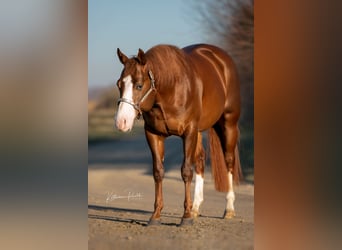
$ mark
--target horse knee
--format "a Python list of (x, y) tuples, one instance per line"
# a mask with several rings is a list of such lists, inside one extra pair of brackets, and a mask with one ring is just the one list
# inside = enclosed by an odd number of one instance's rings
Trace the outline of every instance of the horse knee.
[(191, 166), (187, 166), (183, 165), (181, 171), (182, 178), (184, 182), (188, 182), (190, 181), (191, 183), (193, 175), (193, 170)]
[(161, 182), (164, 176), (164, 169), (162, 168), (158, 168), (153, 171), (153, 175), (155, 182)]

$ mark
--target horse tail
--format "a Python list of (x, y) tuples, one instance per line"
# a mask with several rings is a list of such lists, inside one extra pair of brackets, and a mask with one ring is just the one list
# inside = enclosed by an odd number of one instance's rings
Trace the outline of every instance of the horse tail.
[[(214, 180), (215, 185), (215, 189), (220, 192), (228, 192), (228, 179), (227, 174), (228, 176), (227, 168), (223, 151), (223, 148), (221, 143), (220, 136), (224, 136), (218, 134), (218, 131), (211, 127), (208, 132), (208, 137), (210, 153), (211, 163), (211, 169)], [(242, 172), (239, 155), (238, 144), (236, 144), (234, 152), (235, 160), (233, 170), (233, 180), (235, 184), (239, 184), (240, 179), (243, 177)]]
[(243, 174), (240, 162), (239, 152), (238, 143), (239, 145), (240, 131), (238, 127), (238, 142), (235, 147), (234, 153), (235, 159), (233, 170), (233, 180), (235, 184), (239, 184), (240, 180), (243, 180)]
[(208, 132), (208, 138), (210, 153), (212, 177), (214, 178), (215, 188), (217, 191), (222, 192), (227, 192), (228, 190), (228, 181), (227, 174), (228, 174), (224, 156), (222, 148), (222, 145), (219, 136), (214, 128), (215, 127), (211, 127)]

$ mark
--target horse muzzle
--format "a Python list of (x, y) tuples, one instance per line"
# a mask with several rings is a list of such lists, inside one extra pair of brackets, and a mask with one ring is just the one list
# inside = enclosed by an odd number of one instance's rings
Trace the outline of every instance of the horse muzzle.
[(118, 129), (123, 132), (127, 132), (131, 130), (133, 128), (135, 117), (136, 119), (137, 114), (136, 109), (130, 104), (126, 102), (120, 102), (118, 109), (118, 111), (115, 118), (115, 125), (117, 128)]

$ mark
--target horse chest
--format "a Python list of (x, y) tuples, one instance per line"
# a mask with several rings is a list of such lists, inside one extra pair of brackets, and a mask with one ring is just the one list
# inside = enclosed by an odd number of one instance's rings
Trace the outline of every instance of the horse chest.
[(145, 122), (145, 126), (151, 130), (158, 133), (165, 135), (179, 135), (183, 133), (183, 131), (182, 127), (177, 120), (177, 119), (170, 118), (166, 120), (165, 115), (164, 117), (162, 110), (158, 107), (154, 107), (156, 108), (153, 108), (149, 111), (143, 114), (143, 115)]

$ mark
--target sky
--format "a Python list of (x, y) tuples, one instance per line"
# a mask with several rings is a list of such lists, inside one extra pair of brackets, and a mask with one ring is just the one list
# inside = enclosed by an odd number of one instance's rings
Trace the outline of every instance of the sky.
[(136, 55), (140, 47), (145, 51), (157, 44), (171, 44), (180, 47), (184, 47), (191, 44), (204, 42), (200, 24), (196, 20), (198, 15), (193, 7), (196, 1), (178, 0), (117, 0), (88, 0), (88, 87), (105, 86), (110, 86), (115, 84), (122, 70), (122, 66), (117, 57), (116, 50), (118, 48), (129, 57)]

